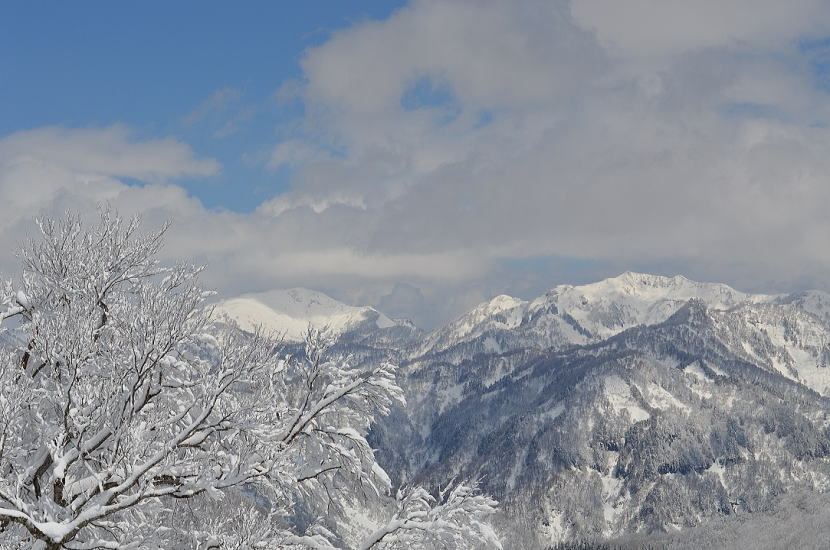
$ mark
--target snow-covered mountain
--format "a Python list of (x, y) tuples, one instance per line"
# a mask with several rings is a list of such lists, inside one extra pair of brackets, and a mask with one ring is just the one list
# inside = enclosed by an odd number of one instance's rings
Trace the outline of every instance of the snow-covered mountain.
[[(665, 320), (692, 298), (700, 300), (711, 310), (726, 310), (741, 304), (759, 304), (772, 302), (781, 297), (769, 295), (753, 295), (740, 292), (722, 284), (693, 282), (681, 276), (667, 277), (627, 272), (617, 277), (582, 286), (562, 285), (529, 302), (503, 295), (482, 304), (445, 326), (437, 329), (428, 335), (417, 349), (416, 354), (437, 353), (483, 337), (491, 351), (505, 352), (513, 349), (531, 347), (545, 348), (599, 342), (633, 326), (655, 324)], [(812, 293), (804, 303), (822, 304), (819, 293)]]
[(767, 509), (778, 495), (791, 489), (826, 490), (830, 485), (830, 401), (824, 397), (830, 389), (830, 297), (820, 292), (779, 295), (750, 295), (721, 284), (692, 282), (684, 278), (628, 273), (596, 283), (580, 286), (562, 285), (529, 302), (500, 295), (431, 333), (409, 349), (403, 381), (409, 400), (407, 410), (376, 426), (374, 443), (385, 466), (407, 479), (439, 483), (454, 476), (484, 478), (484, 488), (503, 502), (503, 528), (531, 549), (575, 538), (600, 538), (627, 533), (685, 529), (711, 518)]
[(655, 325), (669, 318), (690, 300), (698, 301), (717, 318), (718, 334), (737, 356), (796, 380), (821, 393), (826, 393), (830, 384), (830, 373), (815, 369), (830, 364), (828, 329), (830, 325), (830, 295), (815, 291), (787, 295), (747, 294), (718, 283), (702, 283), (691, 281), (681, 276), (667, 277), (627, 272), (617, 277), (582, 286), (562, 285), (529, 302), (502, 295), (478, 306), (447, 325), (429, 333), (411, 354), (414, 359), (439, 355), (443, 358), (468, 359), (480, 353), (505, 353), (520, 349), (560, 349), (572, 346), (598, 343), (633, 327)]
[(737, 291), (723, 284), (694, 282), (678, 275), (671, 278), (645, 274), (627, 272), (622, 275), (595, 283), (581, 286), (561, 285), (529, 304), (527, 313), (529, 321), (548, 314), (559, 312), (560, 316), (574, 320), (578, 325), (577, 331), (589, 339), (605, 339), (633, 326), (657, 324), (667, 319), (691, 298), (699, 300), (712, 310), (727, 310), (739, 305), (769, 302), (776, 297), (767, 295), (751, 295)]
[(361, 307), (351, 306), (338, 301), (321, 292), (300, 288), (295, 288), (246, 295), (222, 301), (215, 305), (214, 312), (217, 317), (227, 316), (237, 322), (242, 329), (251, 331), (258, 327), (284, 336), (286, 341), (297, 342), (302, 340), (309, 326), (329, 330), (332, 334), (340, 335), (359, 329), (384, 329), (406, 324), (406, 321), (395, 321), (373, 308), (367, 306)]
[(830, 296), (821, 292), (756, 296), (719, 284), (694, 282), (684, 278), (627, 273), (591, 285), (560, 285), (530, 302), (501, 295), (427, 334), (400, 326), (383, 329), (370, 322), (341, 341), (342, 350), (369, 362), (387, 358), (400, 363), (399, 380), (406, 393), (408, 403), (377, 423), (370, 437), (379, 460), (396, 481), (442, 485), (454, 477), (482, 479), (482, 488), (502, 502), (500, 524), (514, 548), (538, 549), (567, 540), (696, 530), (708, 521), (769, 511), (790, 491), (830, 492)]
[(505, 295), (500, 295), (487, 302), (483, 303), (446, 325), (428, 334), (417, 348), (417, 354), (422, 354), (448, 348), (463, 342), (474, 340), (489, 332), (513, 330), (520, 324), (527, 308), (528, 302)]

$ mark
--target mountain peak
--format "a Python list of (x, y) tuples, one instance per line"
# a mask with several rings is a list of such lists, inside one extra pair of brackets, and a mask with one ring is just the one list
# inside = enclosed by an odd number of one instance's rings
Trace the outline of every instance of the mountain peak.
[(252, 330), (259, 327), (281, 334), (289, 341), (301, 341), (309, 325), (339, 334), (352, 330), (365, 323), (373, 322), (377, 328), (386, 328), (397, 325), (395, 321), (370, 306), (351, 306), (334, 299), (322, 292), (303, 288), (290, 288), (257, 293), (246, 294), (238, 297), (221, 301), (215, 307), (215, 314), (219, 316), (225, 315), (237, 322), (245, 330)]
[(503, 294), (495, 297), (489, 301), (481, 304), (473, 309), (476, 311), (485, 311), (489, 313), (497, 313), (520, 306), (526, 303), (525, 301), (508, 295)]
[(429, 334), (419, 349), (419, 353), (425, 353), (427, 350), (449, 346), (459, 342), (471, 339), (479, 336), (485, 332), (496, 329), (507, 330), (515, 328), (520, 324), (528, 303), (523, 300), (502, 294), (478, 305), (446, 325), (435, 330)]
[(617, 281), (624, 283), (652, 286), (670, 286), (693, 282), (681, 275), (676, 275), (671, 277), (631, 271), (626, 271), (619, 275), (605, 280), (608, 281)]
[(671, 277), (627, 271), (615, 277), (608, 278), (597, 282), (579, 286), (567, 285), (560, 285), (548, 292), (546, 296), (577, 296), (584, 306), (597, 301), (638, 300), (642, 302), (652, 302), (666, 300), (685, 302), (692, 298), (699, 298), (711, 308), (718, 309), (728, 309), (746, 300), (759, 301), (768, 301), (774, 297), (763, 295), (750, 295), (720, 283), (709, 283), (693, 281), (681, 275), (676, 275)]
[(724, 284), (718, 283), (710, 283), (693, 281), (681, 275), (667, 276), (636, 272), (626, 271), (617, 276), (604, 279), (594, 283), (573, 287), (583, 289), (631, 291), (649, 289), (673, 289), (694, 288), (698, 289), (707, 287), (731, 293), (744, 294)]
[(701, 323), (708, 319), (707, 313), (708, 309), (706, 303), (702, 300), (698, 298), (691, 298), (666, 320), (667, 323), (686, 323), (696, 325)]
[(594, 283), (580, 286), (563, 285), (556, 287), (544, 296), (534, 301), (530, 307), (531, 312), (540, 310), (549, 311), (553, 309), (564, 313), (573, 320), (571, 324), (591, 334), (593, 338), (606, 338), (623, 330), (640, 324), (649, 325), (663, 322), (690, 300), (695, 299), (711, 310), (727, 310), (746, 302), (769, 302), (773, 296), (753, 295), (738, 291), (724, 284), (695, 282), (680, 275), (670, 277), (628, 271), (617, 276)]

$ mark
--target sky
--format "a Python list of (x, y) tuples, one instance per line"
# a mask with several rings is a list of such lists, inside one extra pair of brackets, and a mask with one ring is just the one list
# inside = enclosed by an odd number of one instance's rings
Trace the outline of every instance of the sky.
[(15, 250), (34, 229), (33, 218), (72, 210), (91, 217), (104, 204), (126, 215), (140, 214), (148, 230), (172, 219), (163, 260), (205, 263), (204, 283), (224, 296), (300, 286), (321, 290), (350, 304), (374, 306), (429, 329), (500, 293), (529, 299), (560, 283), (586, 283), (631, 270), (724, 282), (742, 290), (776, 292), (830, 288), (830, 3), (819, 1), (536, 0), (502, 1), (442, 0), (338, 2), (310, 0), (306, 2), (29, 2), (3, 5), (0, 32), (0, 274), (10, 278), (18, 272)]

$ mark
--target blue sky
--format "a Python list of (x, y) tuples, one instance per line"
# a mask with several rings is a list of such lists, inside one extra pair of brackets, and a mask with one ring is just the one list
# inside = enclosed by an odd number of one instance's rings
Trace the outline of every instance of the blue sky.
[[(91, 2), (22, 2), (7, 6), (0, 22), (0, 72), (0, 104), (5, 106), (0, 122), (0, 135), (48, 125), (71, 127), (99, 127), (121, 122), (129, 125), (139, 137), (177, 136), (189, 143), (196, 152), (221, 160), (223, 171), (212, 178), (179, 182), (209, 206), (248, 211), (286, 187), (287, 171), (269, 171), (253, 159), (269, 144), (289, 132), (303, 111), (300, 101), (277, 102), (276, 92), (285, 81), (302, 78), (299, 62), (305, 48), (325, 42), (332, 32), (365, 20), (387, 17), (401, 2), (373, 0), (350, 2), (314, 0), (306, 2), (247, 2), (243, 5), (216, 1), (153, 2), (130, 3)], [(224, 89), (232, 91), (224, 109), (206, 113), (195, 123), (187, 119), (216, 92)], [(244, 118), (227, 134), (220, 131), (236, 117)]]
[[(30, 2), (4, 5), (0, 34), (0, 242), (15, 243), (32, 231), (32, 216), (73, 210), (92, 215), (100, 203), (143, 217), (149, 227), (172, 219), (164, 260), (190, 259), (208, 264), (204, 282), (224, 296), (299, 286), (315, 288), (352, 304), (382, 305), (390, 313), (430, 327), (500, 293), (531, 299), (556, 284), (588, 282), (631, 270), (725, 282), (745, 291), (778, 291), (829, 287), (830, 275), (830, 124), (830, 4), (823, 0), (734, 0), (728, 3), (673, 0), (413, 0), (397, 2)], [(15, 272), (12, 245), (0, 253), (0, 273)]]

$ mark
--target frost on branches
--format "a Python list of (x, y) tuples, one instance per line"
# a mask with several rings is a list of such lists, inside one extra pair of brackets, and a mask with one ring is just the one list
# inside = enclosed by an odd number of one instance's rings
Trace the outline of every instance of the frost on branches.
[[(462, 483), (435, 497), (418, 487), (399, 491), (397, 498), (390, 497), (390, 480), (376, 462), (365, 436), (375, 415), (387, 413), (391, 404), (404, 399), (391, 364), (360, 368), (327, 353), (332, 342), (310, 330), (305, 353), (298, 357), (280, 356), (276, 339), (264, 334), (248, 334), (212, 319), (204, 301), (209, 295), (197, 285), (198, 268), (185, 265), (164, 268), (156, 259), (165, 231), (139, 235), (137, 220), (127, 221), (105, 211), (98, 226), (86, 231), (77, 217), (39, 221), (43, 238), (28, 244), (21, 253), (23, 275), (3, 285), (0, 342), (0, 548), (260, 548), (499, 548), (499, 544), (486, 521), (496, 503)], [(373, 510), (375, 529), (344, 529), (354, 509)]]

